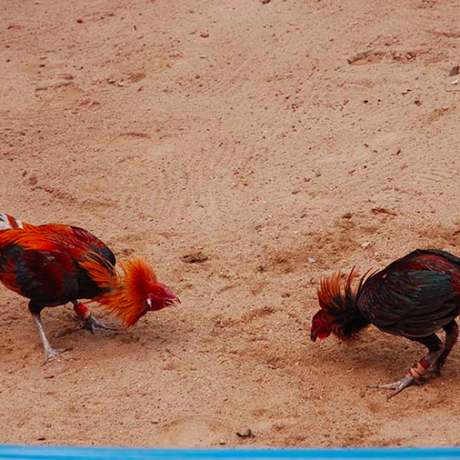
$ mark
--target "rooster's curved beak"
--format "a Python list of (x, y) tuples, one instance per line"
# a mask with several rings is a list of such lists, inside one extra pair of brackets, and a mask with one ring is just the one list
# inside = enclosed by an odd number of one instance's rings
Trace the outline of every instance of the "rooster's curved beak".
[(172, 305), (181, 304), (181, 301), (179, 297), (177, 296), (173, 299), (174, 298), (169, 298), (165, 300), (165, 304), (169, 306)]
[(317, 333), (312, 331), (310, 335), (312, 341), (315, 342), (317, 338)]
[(181, 301), (179, 297), (177, 295), (175, 299), (173, 302), (175, 304), (181, 304)]

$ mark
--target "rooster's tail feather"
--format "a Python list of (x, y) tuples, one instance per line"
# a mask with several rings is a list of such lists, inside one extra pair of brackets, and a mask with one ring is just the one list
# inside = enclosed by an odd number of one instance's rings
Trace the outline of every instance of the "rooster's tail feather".
[(9, 229), (18, 228), (23, 228), (23, 223), (19, 220), (5, 213), (0, 213), (0, 231)]

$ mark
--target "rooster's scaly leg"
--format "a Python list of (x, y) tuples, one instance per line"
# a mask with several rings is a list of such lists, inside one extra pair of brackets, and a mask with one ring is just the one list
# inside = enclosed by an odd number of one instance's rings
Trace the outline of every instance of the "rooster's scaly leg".
[(419, 342), (425, 345), (429, 350), (428, 354), (412, 367), (404, 377), (398, 381), (387, 384), (378, 384), (368, 386), (371, 388), (376, 388), (391, 389), (395, 391), (387, 397), (390, 399), (398, 394), (406, 388), (414, 384), (415, 383), (420, 384), (423, 376), (429, 369), (435, 365), (442, 354), (444, 350), (444, 346), (442, 342), (435, 334), (431, 334), (430, 336), (418, 338), (410, 338), (411, 340)]
[(459, 334), (459, 328), (454, 319), (453, 321), (444, 327), (446, 333), (446, 337), (443, 352), (435, 363), (430, 369), (430, 373), (439, 374), (444, 364), (446, 359), (451, 351), (453, 347), (457, 342)]
[(43, 364), (45, 364), (51, 359), (58, 357), (62, 355), (63, 358), (68, 359), (68, 357), (62, 354), (65, 352), (70, 350), (70, 348), (62, 349), (53, 349), (48, 340), (41, 321), (40, 312), (30, 310), (40, 336), (43, 345), (45, 358)]
[(81, 328), (87, 330), (91, 331), (93, 333), (98, 329), (115, 331), (119, 331), (119, 329), (114, 328), (107, 326), (98, 320), (93, 316), (88, 308), (82, 303), (77, 301), (73, 301), (74, 309), (77, 316), (84, 321), (82, 324)]

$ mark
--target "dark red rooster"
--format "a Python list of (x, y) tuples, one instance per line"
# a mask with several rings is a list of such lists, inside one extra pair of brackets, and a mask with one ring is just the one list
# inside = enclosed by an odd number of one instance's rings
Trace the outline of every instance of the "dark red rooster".
[(81, 228), (57, 224), (52, 224), (37, 226), (26, 224), (6, 214), (0, 214), (0, 281), (9, 289), (30, 299), (29, 308), (39, 332), (44, 348), (45, 362), (65, 351), (53, 349), (50, 345), (42, 326), (40, 315), (43, 308), (62, 305), (71, 302), (75, 312), (84, 322), (83, 327), (92, 331), (96, 329), (109, 329), (92, 316), (88, 308), (78, 299), (92, 299), (102, 304), (107, 310), (120, 318), (125, 327), (130, 327), (149, 311), (156, 311), (181, 301), (166, 285), (158, 282), (153, 268), (141, 258), (133, 258), (121, 265), (123, 272), (121, 276), (115, 269), (116, 260), (112, 251), (101, 241), (89, 232)]
[[(341, 285), (341, 274), (337, 273), (328, 279), (323, 279), (318, 290), (318, 298), (321, 309), (314, 315), (311, 328), (311, 340), (323, 339), (334, 333), (337, 337), (346, 341), (357, 337), (358, 333), (370, 324), (385, 332), (404, 337), (423, 344), (429, 349), (428, 354), (409, 370), (405, 377), (396, 382), (383, 385), (373, 385), (372, 388), (385, 388), (394, 390), (390, 397), (394, 396), (407, 387), (420, 380), (426, 372), (439, 373), (458, 338), (458, 327), (455, 320), (460, 311), (460, 259), (449, 253), (437, 250), (417, 250), (391, 264), (380, 272), (362, 277), (356, 289), (351, 288), (355, 274), (354, 269), (350, 272), (343, 289)], [(446, 338), (444, 344), (435, 333), (444, 328)]]

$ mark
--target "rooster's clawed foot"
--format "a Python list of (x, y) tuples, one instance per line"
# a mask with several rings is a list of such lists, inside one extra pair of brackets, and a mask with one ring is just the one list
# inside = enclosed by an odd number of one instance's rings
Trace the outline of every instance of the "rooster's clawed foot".
[(68, 355), (63, 354), (73, 349), (70, 347), (66, 348), (60, 349), (49, 348), (45, 349), (45, 358), (43, 364), (44, 365), (51, 360), (55, 359), (56, 358), (60, 358), (68, 360), (70, 359), (74, 359), (73, 357)]
[(408, 372), (405, 377), (404, 377), (398, 381), (386, 384), (377, 384), (369, 385), (369, 388), (377, 388), (395, 390), (387, 398), (388, 400), (392, 398), (408, 387), (415, 384), (421, 385), (424, 381), (421, 379), (416, 379)]
[(93, 333), (97, 330), (99, 330), (120, 331), (120, 329), (114, 328), (107, 326), (92, 316), (91, 316), (86, 320), (84, 322), (80, 327), (82, 328), (80, 329), (88, 330), (92, 333)]

